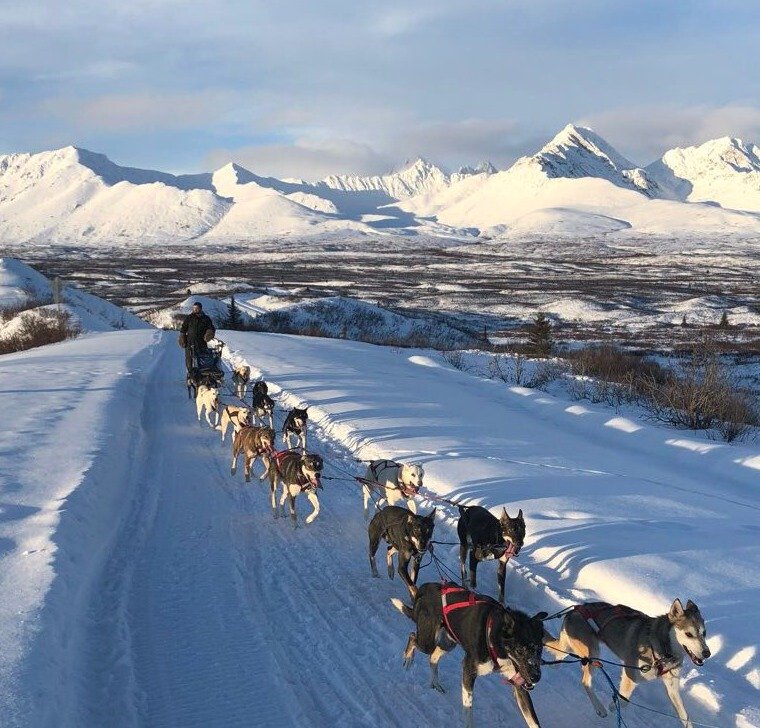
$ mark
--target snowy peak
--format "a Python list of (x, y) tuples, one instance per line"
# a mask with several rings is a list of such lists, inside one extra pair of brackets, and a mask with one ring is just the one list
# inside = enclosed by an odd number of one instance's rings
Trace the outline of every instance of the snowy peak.
[(321, 181), (317, 186), (323, 186), (344, 191), (361, 192), (379, 192), (395, 200), (411, 197), (426, 192), (436, 191), (445, 187), (449, 184), (449, 176), (436, 165), (422, 158), (418, 158), (406, 164), (401, 170), (385, 175), (366, 176), (336, 175), (330, 176)]
[(671, 149), (662, 158), (647, 167), (647, 171), (672, 198), (687, 201), (712, 201), (729, 208), (752, 211), (760, 211), (760, 148), (736, 138), (724, 137), (691, 147)]
[(653, 196), (656, 190), (656, 184), (650, 179), (645, 171), (637, 167), (591, 129), (568, 124), (548, 143), (536, 154), (526, 159), (528, 163), (538, 164), (544, 173), (551, 178), (578, 178), (591, 177), (605, 179), (618, 186), (635, 189)]

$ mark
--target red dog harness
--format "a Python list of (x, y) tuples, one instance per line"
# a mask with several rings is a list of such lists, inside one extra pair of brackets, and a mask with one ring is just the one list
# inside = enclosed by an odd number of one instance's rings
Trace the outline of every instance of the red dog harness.
[[(451, 638), (457, 643), (461, 643), (451, 625), (449, 616), (453, 611), (481, 604), (502, 606), (490, 597), (477, 594), (467, 589), (449, 582), (442, 585), (441, 592), (443, 619), (444, 625)], [(501, 668), (498, 655), (491, 639), (494, 613), (492, 609), (486, 620), (486, 641), (490, 658), (496, 672), (500, 672)], [(524, 682), (518, 671), (510, 680), (505, 680), (505, 684), (519, 685)]]

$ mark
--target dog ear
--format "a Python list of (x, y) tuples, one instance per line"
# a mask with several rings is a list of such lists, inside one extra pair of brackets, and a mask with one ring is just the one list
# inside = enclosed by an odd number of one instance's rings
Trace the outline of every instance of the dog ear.
[(671, 621), (673, 621), (683, 616), (684, 614), (684, 609), (681, 602), (679, 598), (676, 598), (672, 604), (668, 615)]
[(698, 607), (697, 606), (693, 601), (689, 599), (686, 604), (685, 611), (698, 611)]
[(431, 511), (426, 517), (426, 518), (430, 519), (434, 519), (437, 511), (437, 507), (434, 507)]
[(503, 615), (503, 632), (507, 634), (512, 634), (514, 630), (515, 626), (515, 619), (513, 614), (508, 610), (504, 610)]
[(518, 521), (519, 520), (523, 518), (523, 512), (520, 508), (517, 517)]
[(507, 512), (505, 507), (503, 507), (503, 510), (500, 521), (504, 522), (509, 522), (510, 518)]

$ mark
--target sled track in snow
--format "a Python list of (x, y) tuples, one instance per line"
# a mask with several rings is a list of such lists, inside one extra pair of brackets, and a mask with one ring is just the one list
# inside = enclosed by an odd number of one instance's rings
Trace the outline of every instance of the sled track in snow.
[[(315, 523), (293, 530), (289, 519), (272, 518), (268, 483), (229, 475), (230, 442), (221, 445), (219, 433), (197, 423), (193, 404), (187, 398), (180, 359), (167, 340), (148, 388), (142, 423), (147, 451), (135, 474), (133, 507), (103, 571), (101, 613), (124, 614), (123, 622), (91, 643), (102, 653), (92, 667), (105, 664), (118, 647), (126, 684), (117, 673), (101, 676), (108, 689), (98, 686), (82, 698), (83, 726), (144, 726), (148, 728), (234, 728), (238, 726), (454, 726), (460, 721), (460, 654), (455, 652), (441, 662), (441, 680), (448, 690), (444, 696), (430, 690), (427, 662), (421, 654), (408, 674), (401, 668), (401, 654), (412, 624), (388, 604), (391, 597), (407, 597), (401, 580), (371, 579), (367, 555), (367, 538), (359, 485), (346, 480), (327, 480), (320, 496), (322, 510)], [(548, 668), (533, 695), (543, 726), (603, 726), (610, 723), (593, 716), (579, 685), (577, 667)], [(510, 691), (493, 676), (477, 680), (474, 718), (479, 725), (523, 725)], [(308, 448), (345, 471), (359, 472), (352, 453), (312, 424)], [(514, 605), (536, 612), (544, 595), (515, 569), (508, 570), (507, 596)], [(485, 592), (495, 590), (495, 567), (484, 564), (481, 580)], [(631, 712), (625, 717), (630, 728), (663, 724)], [(455, 547), (438, 547), (437, 555), (456, 570)], [(437, 525), (436, 539), (455, 540), (444, 522)], [(439, 579), (431, 564), (421, 571), (420, 582)], [(297, 502), (301, 525), (309, 505), (300, 497)]]

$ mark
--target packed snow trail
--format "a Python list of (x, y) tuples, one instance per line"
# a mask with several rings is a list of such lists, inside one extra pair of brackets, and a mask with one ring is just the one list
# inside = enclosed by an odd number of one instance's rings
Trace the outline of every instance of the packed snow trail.
[[(23, 682), (3, 682), (3, 697), (32, 706), (1, 724), (38, 728), (100, 728), (104, 726), (207, 728), (245, 726), (451, 726), (460, 722), (460, 655), (457, 651), (441, 662), (441, 678), (448, 691), (444, 696), (430, 690), (427, 663), (421, 656), (407, 674), (399, 659), (412, 624), (390, 607), (389, 597), (406, 596), (401, 581), (370, 578), (360, 491), (351, 480), (326, 480), (320, 516), (312, 525), (293, 530), (288, 519), (273, 520), (266, 486), (229, 475), (229, 443), (221, 446), (219, 434), (196, 421), (193, 403), (187, 399), (182, 358), (172, 335), (123, 332), (48, 349), (67, 365), (55, 369), (56, 388), (71, 395), (44, 428), (27, 412), (19, 412), (22, 436), (5, 435), (27, 462), (46, 463), (51, 472), (82, 442), (89, 457), (55, 531), (54, 578), (39, 609), (28, 655), (16, 663)], [(454, 433), (472, 440), (464, 464), (491, 447), (470, 410), (448, 415), (456, 397), (471, 397), (483, 416), (490, 416), (476, 384), (463, 379), (459, 394), (449, 384), (458, 373), (418, 366), (431, 360), (349, 342), (257, 335), (229, 336), (248, 347), (251, 362), (265, 367), (278, 401), (278, 425), (285, 407), (307, 394), (318, 420), (329, 429), (312, 428), (309, 447), (325, 457), (328, 475), (362, 471), (351, 452), (334, 437), (351, 441), (350, 430), (319, 413), (336, 406), (362, 426), (366, 437), (390, 444), (397, 435), (411, 447), (442, 450), (430, 459), (432, 488), (443, 482), (435, 462), (451, 461), (451, 478), (465, 484), (464, 470), (456, 468)], [(577, 666), (547, 668), (533, 695), (542, 726), (610, 726), (594, 715), (579, 683)], [(542, 574), (557, 576), (528, 546), (520, 567), (507, 573), (508, 602), (532, 612), (553, 603)], [(492, 676), (477, 680), (474, 717), (480, 726), (523, 725), (509, 689)], [(733, 708), (746, 698), (727, 677), (721, 652), (688, 682), (703, 690), (724, 691)], [(694, 719), (713, 725), (754, 726), (752, 715), (736, 720), (728, 710), (708, 711), (688, 691), (685, 699)], [(679, 724), (630, 708), (625, 722), (632, 728)], [(99, 395), (105, 375), (131, 344), (135, 365), (111, 373), (111, 381), (126, 380)], [(635, 695), (641, 702), (668, 711), (661, 686), (648, 686)], [(557, 457), (546, 463), (585, 470), (604, 470), (579, 449), (576, 463)], [(496, 578), (492, 563), (480, 568), (481, 590), (494, 594)], [(600, 476), (583, 473), (562, 476), (563, 491)], [(434, 419), (442, 413), (451, 437), (444, 449)], [(524, 439), (539, 420), (526, 409), (520, 425)], [(487, 495), (497, 480), (493, 474), (472, 491), (475, 498)], [(512, 459), (540, 463), (525, 443)], [(568, 542), (558, 515), (547, 535)], [(455, 569), (454, 548), (442, 546), (436, 552)], [(443, 521), (435, 531), (438, 540), (454, 540)], [(437, 571), (427, 565), (419, 581), (438, 580)], [(596, 688), (606, 703), (610, 695), (600, 679)], [(67, 427), (54, 425), (69, 405)], [(738, 501), (753, 495), (719, 491)], [(25, 558), (13, 551), (6, 557), (15, 564)], [(745, 673), (752, 666), (752, 655), (738, 669)], [(564, 448), (560, 438), (545, 449)], [(502, 440), (501, 456), (511, 456)], [(296, 504), (302, 519), (306, 504)]]

